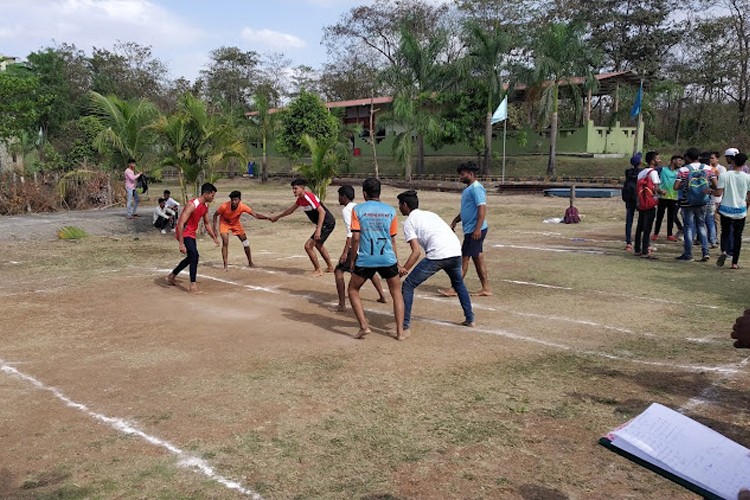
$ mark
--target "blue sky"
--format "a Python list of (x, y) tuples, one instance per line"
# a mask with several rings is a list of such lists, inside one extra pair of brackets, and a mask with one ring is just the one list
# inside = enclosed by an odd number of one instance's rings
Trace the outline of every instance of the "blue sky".
[(356, 5), (369, 4), (370, 0), (162, 0), (1, 0), (0, 54), (25, 58), (29, 53), (57, 43), (72, 43), (89, 54), (92, 46), (110, 49), (116, 41), (133, 41), (152, 46), (154, 55), (167, 64), (172, 77), (184, 76), (194, 81), (208, 60), (210, 51), (221, 46), (237, 46), (244, 50), (253, 50), (260, 53), (281, 52), (296, 65), (304, 64), (317, 68), (326, 60), (325, 48), (321, 44), (323, 27), (336, 22), (343, 14)]

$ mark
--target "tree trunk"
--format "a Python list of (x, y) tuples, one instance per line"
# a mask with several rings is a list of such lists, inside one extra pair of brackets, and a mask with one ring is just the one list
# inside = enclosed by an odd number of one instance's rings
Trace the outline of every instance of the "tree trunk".
[(492, 152), (492, 112), (489, 110), (486, 116), (485, 133), (484, 162), (482, 170), (482, 174), (485, 176), (489, 176), (491, 174)]
[(554, 176), (556, 169), (556, 146), (558, 123), (558, 115), (557, 111), (553, 111), (551, 119), (550, 134), (550, 143), (549, 156), (546, 175), (550, 176)]
[(370, 112), (369, 127), (369, 131), (370, 139), (373, 155), (374, 166), (375, 172), (375, 178), (379, 180), (379, 167), (377, 157), (376, 143), (374, 127), (374, 115), (376, 111), (374, 108), (373, 99), (371, 96)]
[(425, 175), (424, 158), (424, 139), (422, 135), (418, 134), (416, 138), (417, 146), (417, 175)]
[(267, 139), (264, 131), (262, 139), (262, 149), (261, 172), (261, 179), (262, 183), (268, 182), (268, 167), (267, 144)]

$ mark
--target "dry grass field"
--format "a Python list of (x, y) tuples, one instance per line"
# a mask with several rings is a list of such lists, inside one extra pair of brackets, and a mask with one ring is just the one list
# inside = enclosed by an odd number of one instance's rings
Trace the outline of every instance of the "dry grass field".
[[(330, 311), (336, 295), (332, 274), (314, 279), (302, 246), (314, 229), (301, 212), (275, 223), (245, 219), (257, 268), (248, 269), (237, 239), (230, 241), (230, 270), (222, 271), (220, 250), (207, 238), (200, 240), (199, 284), (207, 294), (194, 297), (185, 292), (186, 272), (180, 278), (182, 287), (164, 287), (162, 278), (181, 258), (174, 238), (150, 228), (150, 205), (142, 207), (140, 220), (126, 221), (122, 210), (0, 218), (0, 450), (0, 498), (359, 498), (363, 499), (504, 498), (514, 499), (695, 498), (691, 493), (599, 446), (599, 437), (656, 402), (681, 411), (746, 446), (750, 446), (750, 387), (746, 353), (733, 348), (728, 335), (735, 317), (750, 303), (748, 271), (673, 260), (680, 250), (675, 244), (657, 243), (660, 260), (650, 261), (625, 254), (622, 241), (624, 210), (619, 199), (576, 201), (584, 220), (580, 225), (544, 224), (543, 219), (563, 216), (567, 199), (489, 195), (489, 233), (485, 248), (494, 296), (474, 298), (477, 328), (458, 327), (462, 317), (458, 301), (437, 295), (449, 280), (438, 274), (417, 290), (410, 339), (394, 341), (391, 304), (379, 304), (370, 285), (363, 288), (363, 300), (375, 333), (360, 341), (351, 338), (358, 330), (353, 314)], [(241, 180), (219, 184), (217, 203), (238, 187), (252, 208), (263, 213), (280, 212), (294, 201), (287, 185)], [(421, 207), (451, 219), (459, 208), (459, 194), (422, 192)], [(77, 241), (57, 241), (54, 230), (70, 224), (85, 228), (91, 236)], [(341, 221), (326, 245), (334, 258), (340, 254), (345, 235)], [(382, 200), (395, 205), (396, 189), (385, 187)], [(339, 216), (334, 187), (329, 188), (328, 205)], [(466, 279), (470, 290), (479, 288), (473, 268)], [(402, 263), (408, 246), (399, 240)], [(750, 260), (750, 246), (740, 263)]]

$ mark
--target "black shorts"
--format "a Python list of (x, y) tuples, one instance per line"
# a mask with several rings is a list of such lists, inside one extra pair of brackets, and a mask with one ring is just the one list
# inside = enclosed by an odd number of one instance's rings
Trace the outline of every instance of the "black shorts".
[(483, 243), (487, 233), (487, 229), (481, 230), (481, 236), (478, 240), (474, 240), (471, 233), (466, 234), (463, 241), (462, 246), (462, 256), (467, 257), (476, 257), (480, 255), (483, 251)]
[(321, 228), (321, 234), (319, 240), (315, 240), (315, 232), (311, 235), (310, 239), (313, 239), (317, 243), (323, 244), (331, 234), (335, 227), (335, 222), (331, 224), (324, 222)]
[(376, 272), (385, 280), (395, 277), (399, 275), (397, 263), (390, 266), (380, 267), (365, 267), (355, 266), (352, 273), (367, 280), (372, 278)]
[(348, 272), (352, 272), (352, 270), (349, 264), (350, 259), (351, 255), (351, 248), (347, 254), (347, 258), (343, 263), (339, 262), (336, 267), (335, 270), (339, 271)]

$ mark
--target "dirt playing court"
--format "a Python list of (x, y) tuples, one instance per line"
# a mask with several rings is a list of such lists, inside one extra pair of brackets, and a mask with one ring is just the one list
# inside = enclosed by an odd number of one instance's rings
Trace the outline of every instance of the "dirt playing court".
[[(230, 270), (223, 272), (220, 252), (207, 237), (199, 241), (199, 284), (207, 295), (186, 294), (187, 271), (180, 276), (181, 287), (166, 287), (162, 279), (181, 258), (173, 235), (161, 235), (149, 225), (153, 203), (141, 207), (141, 220), (125, 221), (124, 209), (0, 218), (0, 304), (4, 318), (0, 342), (0, 498), (509, 498), (513, 499), (616, 498), (696, 498), (684, 490), (597, 445), (598, 437), (657, 402), (681, 411), (746, 446), (750, 446), (750, 390), (746, 352), (734, 350), (728, 337), (734, 319), (750, 302), (747, 270), (732, 271), (709, 263), (676, 263), (677, 245), (657, 243), (659, 261), (637, 259), (622, 252), (623, 207), (619, 199), (577, 200), (584, 223), (572, 226), (541, 223), (545, 218), (562, 216), (568, 200), (526, 196), (489, 196), (489, 234), (485, 246), (494, 296), (473, 299), (478, 328), (464, 328), (458, 300), (438, 296), (437, 289), (449, 286), (446, 275), (436, 275), (416, 291), (410, 340), (395, 341), (391, 303), (380, 304), (370, 284), (361, 290), (374, 333), (360, 342), (351, 338), (359, 329), (353, 314), (330, 311), (337, 298), (332, 275), (314, 278), (302, 246), (314, 229), (301, 211), (274, 224), (244, 218), (257, 268), (248, 269), (238, 240), (230, 240)], [(214, 208), (235, 188), (255, 211), (276, 214), (294, 202), (286, 184), (243, 181), (220, 184)], [(450, 220), (458, 211), (459, 193), (420, 193), (421, 206)], [(92, 236), (78, 241), (58, 241), (54, 230), (70, 223), (85, 228)], [(345, 236), (341, 220), (326, 245), (334, 259), (339, 257)], [(339, 218), (334, 187), (329, 187), (327, 204)], [(382, 200), (395, 205), (396, 188), (385, 188)], [(466, 279), (470, 291), (479, 288), (474, 269)], [(399, 259), (405, 261), (408, 246), (399, 239)]]

